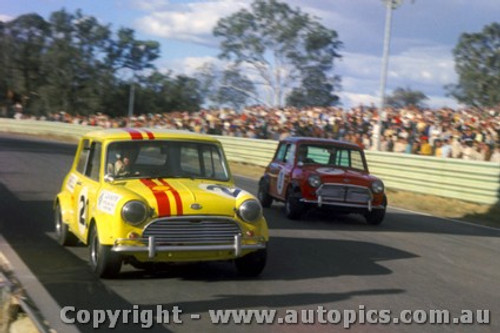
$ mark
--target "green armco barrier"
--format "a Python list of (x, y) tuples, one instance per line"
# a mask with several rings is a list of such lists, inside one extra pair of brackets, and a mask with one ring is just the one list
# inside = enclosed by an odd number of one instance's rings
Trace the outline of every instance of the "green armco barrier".
[[(496, 163), (447, 159), (394, 153), (365, 151), (371, 173), (383, 179), (387, 188), (458, 199), (483, 204), (500, 204), (500, 166)], [(266, 166), (272, 158), (278, 143), (277, 141), (240, 138), (225, 136), (215, 136), (221, 141), (228, 159), (232, 161), (261, 166)], [(96, 129), (95, 127), (44, 121), (28, 120), (17, 120), (0, 118), (0, 132), (27, 133), (37, 135), (49, 135), (69, 137), (76, 139), (86, 132)]]

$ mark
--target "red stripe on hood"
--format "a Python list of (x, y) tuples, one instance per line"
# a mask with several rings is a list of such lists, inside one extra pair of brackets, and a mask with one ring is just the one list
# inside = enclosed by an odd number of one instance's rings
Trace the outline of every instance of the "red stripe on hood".
[(174, 197), (175, 198), (177, 211), (177, 215), (183, 215), (183, 210), (182, 201), (180, 196), (177, 190), (174, 188), (164, 180), (163, 179), (159, 179), (159, 180), (163, 185), (168, 186), (171, 188), (171, 191)]
[(158, 211), (158, 215), (159, 217), (170, 216), (171, 214), (170, 204), (167, 193), (163, 192), (165, 191), (160, 191), (154, 190), (154, 187), (160, 186), (149, 179), (140, 179), (140, 181), (150, 189), (153, 193), (157, 202)]
[(138, 130), (129, 128), (124, 128), (125, 131), (128, 132), (133, 140), (142, 140), (143, 138), (143, 136)]

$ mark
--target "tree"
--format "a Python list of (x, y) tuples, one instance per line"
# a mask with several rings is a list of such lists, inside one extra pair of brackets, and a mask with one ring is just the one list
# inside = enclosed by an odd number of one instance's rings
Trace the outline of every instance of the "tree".
[(218, 69), (213, 63), (204, 63), (198, 70), (195, 76), (199, 83), (199, 88), (200, 94), (203, 100), (220, 106), (228, 106), (235, 109), (239, 109), (245, 105), (248, 101), (253, 99), (260, 103), (263, 102), (257, 95), (254, 83), (248, 77), (241, 73), (241, 70), (236, 66), (230, 66), (223, 70)]
[(250, 98), (254, 98), (256, 95), (255, 87), (252, 81), (251, 81), (239, 71), (237, 67), (233, 67), (223, 71), (217, 95), (217, 100), (220, 104), (229, 106), (235, 109), (240, 109)]
[(391, 106), (395, 108), (400, 108), (411, 105), (419, 107), (424, 107), (424, 100), (428, 100), (428, 98), (423, 92), (415, 90), (410, 89), (409, 87), (405, 88), (398, 87), (393, 91), (392, 95), (386, 96), (386, 104)]
[(159, 42), (147, 40), (147, 41), (136, 40), (134, 30), (127, 28), (121, 28), (117, 34), (117, 40), (112, 41), (107, 50), (106, 64), (115, 71), (125, 68), (135, 71), (139, 71), (150, 68), (154, 68), (152, 62), (160, 56)]
[(49, 31), (47, 22), (40, 16), (36, 14), (26, 14), (19, 17), (9, 22), (5, 23), (2, 35), (2, 55), (4, 75), (2, 79), (4, 87), (16, 95), (20, 96), (18, 102), (22, 102), (28, 109), (33, 103), (39, 95), (37, 88), (41, 86), (45, 80), (42, 60), (46, 50), (47, 40)]
[(291, 93), (287, 98), (287, 105), (299, 108), (305, 107), (310, 105), (323, 106), (328, 106), (336, 104), (338, 101), (338, 97), (332, 94), (334, 87), (338, 83), (340, 79), (336, 77), (329, 81), (325, 74), (316, 67), (311, 67), (303, 79), (301, 87), (293, 89)]
[(462, 34), (457, 45), (453, 51), (455, 62), (455, 69), (459, 77), (459, 81), (457, 85), (448, 85), (447, 88), (451, 96), (455, 97), (460, 102), (469, 105), (479, 107), (492, 107), (500, 104), (500, 69), (500, 23), (493, 23), (484, 27), (481, 33), (466, 33)]
[[(329, 85), (330, 93), (334, 86), (335, 78), (331, 76), (334, 59), (341, 56), (336, 52), (342, 43), (338, 41), (336, 31), (327, 29), (314, 18), (298, 9), (292, 9), (285, 3), (281, 3), (275, 0), (255, 0), (251, 5), (251, 11), (244, 9), (227, 17), (220, 19), (213, 31), (215, 36), (222, 38), (220, 58), (230, 61), (242, 70), (248, 72), (255, 85), (269, 90), (272, 96), (270, 105), (282, 105), (285, 97), (292, 88), (300, 88), (310, 72), (312, 67), (323, 74), (322, 84)], [(313, 103), (318, 101), (311, 100), (306, 102)]]
[(44, 67), (47, 72), (46, 78), (47, 84), (41, 89), (46, 109), (56, 111), (62, 110), (71, 113), (87, 114), (102, 111), (103, 83), (108, 81), (109, 74), (105, 69), (101, 60), (106, 54), (106, 48), (109, 43), (111, 33), (109, 27), (101, 25), (94, 17), (84, 15), (80, 10), (73, 14), (61, 10), (51, 14), (49, 21), (51, 31), (50, 40), (44, 60)]
[(100, 24), (96, 18), (84, 14), (79, 10), (73, 13), (62, 10), (52, 13), (47, 21), (36, 14), (23, 15), (9, 22), (0, 22), (0, 110), (2, 114), (12, 102), (23, 102), (29, 112), (39, 114), (63, 111), (73, 114), (93, 114), (100, 112), (117, 116), (124, 116), (126, 112), (130, 88), (129, 78), (132, 70), (136, 83), (138, 113), (161, 113), (175, 110), (190, 111), (198, 110), (202, 101), (200, 85), (196, 79), (185, 76), (171, 77), (171, 73), (163, 74), (155, 70), (153, 61), (159, 57), (159, 42), (135, 39), (135, 31), (127, 28), (121, 28), (114, 34), (109, 25)]

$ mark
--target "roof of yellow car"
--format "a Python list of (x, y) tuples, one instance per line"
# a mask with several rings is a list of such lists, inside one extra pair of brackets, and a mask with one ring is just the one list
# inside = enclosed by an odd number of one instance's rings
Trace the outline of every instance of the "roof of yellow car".
[(85, 134), (85, 137), (106, 140), (144, 140), (167, 139), (177, 139), (198, 140), (214, 142), (219, 142), (214, 138), (209, 136), (187, 131), (146, 128), (118, 128), (114, 129), (104, 129), (92, 131)]

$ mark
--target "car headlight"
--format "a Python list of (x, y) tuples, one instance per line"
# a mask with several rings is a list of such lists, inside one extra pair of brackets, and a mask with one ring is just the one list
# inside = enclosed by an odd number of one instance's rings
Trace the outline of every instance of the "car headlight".
[(260, 204), (257, 200), (252, 199), (244, 201), (239, 207), (238, 210), (238, 214), (243, 221), (248, 222), (255, 222), (261, 217), (262, 213), (262, 208)]
[(380, 180), (375, 180), (371, 185), (372, 191), (377, 194), (380, 193), (382, 193), (384, 190), (384, 185), (382, 181)]
[(134, 201), (130, 201), (125, 204), (122, 208), (121, 214), (124, 221), (132, 225), (138, 225), (143, 222), (144, 222), (147, 217), (148, 213), (146, 205), (140, 201)]
[(316, 174), (313, 174), (308, 177), (308, 182), (311, 187), (316, 188), (320, 186), (321, 184), (321, 180), (320, 176)]

